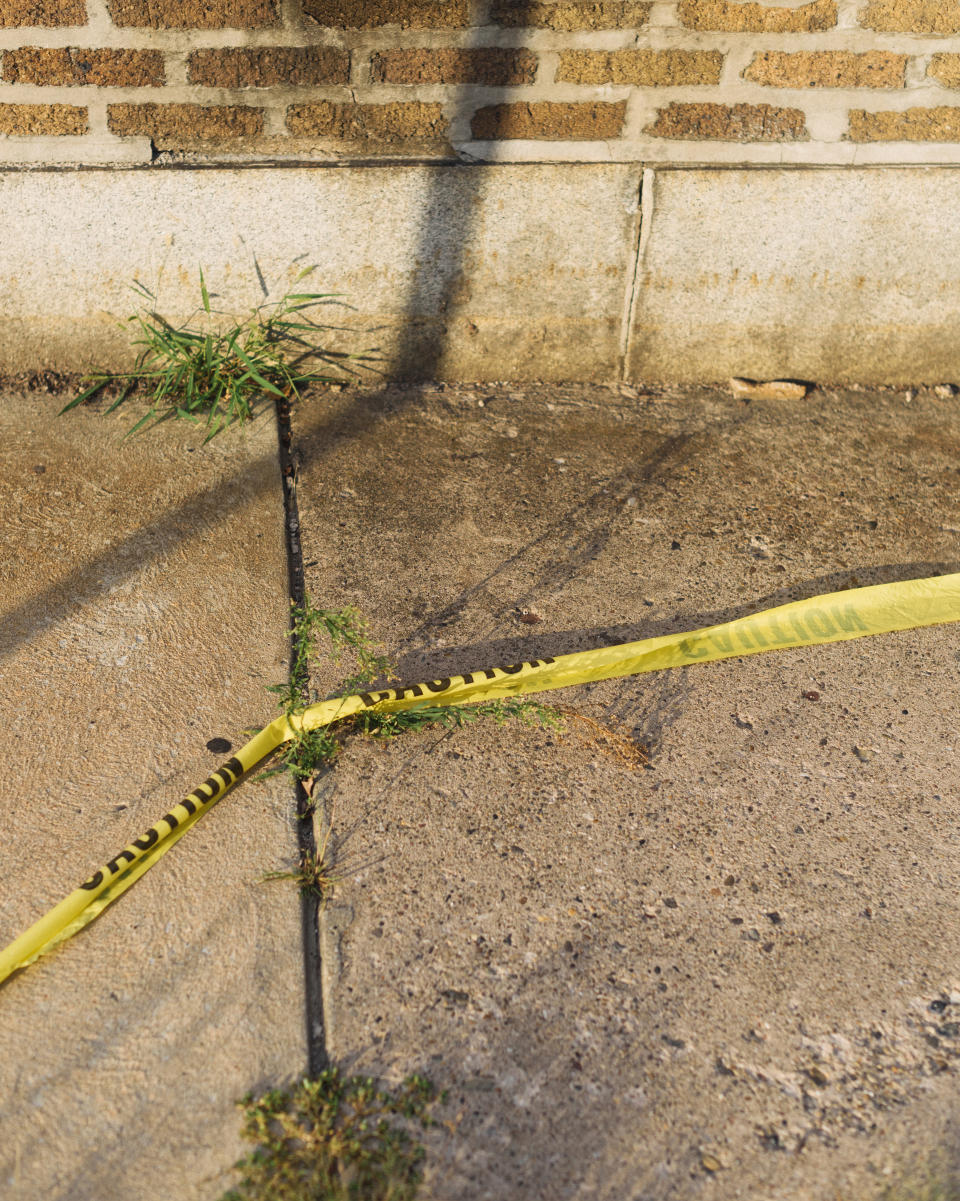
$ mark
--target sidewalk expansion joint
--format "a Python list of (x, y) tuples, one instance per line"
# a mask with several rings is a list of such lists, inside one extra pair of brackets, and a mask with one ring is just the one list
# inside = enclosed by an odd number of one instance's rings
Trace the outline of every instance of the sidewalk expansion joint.
[[(329, 1063), (326, 1049), (320, 950), (320, 899), (309, 895), (301, 895), (301, 920), (305, 978), (305, 1002), (307, 1029), (308, 1074), (315, 1078)], [(302, 608), (305, 603), (305, 581), (296, 486), (296, 471), (293, 453), (289, 400), (277, 400), (276, 405), (278, 452), (282, 481), (284, 530), (288, 570), (288, 591), (292, 605)], [(317, 844), (314, 822), (314, 806), (299, 778), (295, 783), (298, 849), (301, 861), (316, 856)], [(291, 669), (296, 659), (298, 647), (291, 645)]]

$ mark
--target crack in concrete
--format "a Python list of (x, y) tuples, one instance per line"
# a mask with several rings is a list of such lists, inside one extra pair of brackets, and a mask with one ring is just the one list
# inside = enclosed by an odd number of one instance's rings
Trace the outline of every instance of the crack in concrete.
[[(315, 896), (301, 895), (301, 922), (305, 977), (305, 1004), (309, 1075), (314, 1078), (329, 1065), (326, 1043), (326, 1027), (323, 999), (320, 942), (320, 900)], [(303, 607), (306, 599), (305, 581), (296, 486), (296, 469), (292, 448), (289, 400), (277, 400), (276, 407), (278, 454), (283, 484), (283, 521), (288, 570), (288, 592), (293, 605)], [(295, 782), (298, 851), (302, 860), (317, 854), (317, 841), (314, 823), (314, 806), (301, 781)], [(291, 644), (291, 668), (298, 648)]]

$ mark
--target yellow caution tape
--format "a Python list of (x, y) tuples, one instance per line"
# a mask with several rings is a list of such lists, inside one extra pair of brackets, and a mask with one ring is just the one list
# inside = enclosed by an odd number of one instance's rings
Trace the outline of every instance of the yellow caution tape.
[(823, 644), (960, 620), (960, 573), (938, 577), (865, 587), (802, 600), (711, 627), (592, 650), (485, 669), (428, 682), (336, 698), (310, 706), (302, 714), (280, 717), (268, 725), (201, 785), (0, 953), (0, 982), (82, 929), (152, 866), (206, 812), (260, 762), (300, 729), (316, 729), (366, 709), (394, 711), (428, 705), (454, 705), (510, 697), (612, 678), (703, 663), (772, 650)]

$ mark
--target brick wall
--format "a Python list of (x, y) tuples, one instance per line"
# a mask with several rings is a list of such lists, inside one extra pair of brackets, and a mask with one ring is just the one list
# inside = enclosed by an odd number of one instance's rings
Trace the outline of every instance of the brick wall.
[(792, 2), (713, 0), (243, 0), (0, 0), (0, 162), (107, 162), (300, 158), (468, 157), (502, 161), (780, 162), (839, 164), (883, 162), (960, 162), (960, 0), (805, 0)]

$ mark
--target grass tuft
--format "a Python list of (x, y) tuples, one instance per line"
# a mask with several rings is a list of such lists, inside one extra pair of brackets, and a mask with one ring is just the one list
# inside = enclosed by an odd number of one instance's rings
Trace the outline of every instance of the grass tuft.
[(304, 1080), (290, 1092), (273, 1090), (256, 1100), (249, 1096), (241, 1102), (244, 1114), (244, 1138), (256, 1149), (236, 1166), (245, 1175), (240, 1185), (226, 1194), (222, 1201), (413, 1201), (421, 1179), (424, 1149), (410, 1131), (434, 1125), (430, 1109), (442, 1098), (422, 1075), (409, 1077), (394, 1093), (377, 1087), (369, 1077), (342, 1078), (336, 1069), (328, 1069), (313, 1080)]
[[(354, 672), (340, 688), (348, 692), (380, 678), (393, 679), (394, 670), (390, 662), (373, 644), (365, 618), (351, 605), (337, 611), (316, 607), (306, 598), (303, 607), (292, 603), (291, 632), (293, 659), (288, 679), (285, 683), (267, 687), (278, 696), (278, 707), (289, 716), (300, 714), (310, 704), (321, 699), (310, 683), (310, 665), (321, 660), (326, 648), (333, 662), (339, 662), (347, 651), (354, 661)], [(311, 779), (335, 761), (342, 743), (334, 726), (309, 730), (297, 729), (292, 738), (279, 749), (277, 762), (263, 773), (263, 778), (284, 771), (302, 782)]]
[[(316, 321), (310, 312), (319, 306), (339, 303), (333, 293), (290, 291), (276, 301), (266, 301), (252, 310), (246, 320), (218, 332), (214, 327), (211, 299), (202, 270), (200, 274), (201, 305), (187, 322), (177, 327), (155, 310), (156, 297), (139, 283), (133, 289), (149, 304), (127, 319), (139, 335), (133, 345), (142, 348), (132, 371), (123, 373), (99, 372), (87, 377), (90, 384), (61, 410), (61, 415), (100, 394), (109, 384), (118, 383), (121, 387), (106, 412), (113, 412), (138, 389), (146, 389), (150, 397), (150, 409), (128, 430), (128, 436), (144, 428), (174, 418), (206, 424), (205, 442), (235, 423), (253, 419), (259, 403), (268, 398), (300, 399), (300, 388), (309, 383), (343, 383), (344, 374), (357, 375), (349, 363), (370, 365), (373, 356), (331, 351), (319, 344), (320, 333), (331, 328)], [(316, 268), (310, 267), (299, 272), (294, 287)], [(202, 313), (201, 328), (189, 324)]]
[(408, 732), (417, 732), (430, 727), (461, 728), (481, 718), (489, 718), (501, 725), (514, 718), (527, 725), (538, 724), (544, 728), (560, 729), (563, 723), (561, 714), (556, 709), (535, 701), (508, 699), (446, 706), (423, 706), (395, 712), (361, 711), (346, 720), (345, 725), (364, 735), (381, 739), (393, 738)]
[(335, 874), (328, 854), (329, 844), (333, 826), (328, 824), (321, 844), (314, 850), (302, 850), (299, 868), (295, 871), (285, 871), (279, 870), (267, 872), (262, 876), (263, 881), (290, 880), (298, 884), (301, 896), (314, 898), (319, 901), (322, 909), (340, 877)]
[[(345, 737), (352, 733), (385, 740), (432, 727), (459, 728), (485, 717), (501, 725), (511, 719), (548, 728), (560, 729), (564, 720), (559, 710), (532, 700), (509, 699), (445, 706), (427, 704), (396, 712), (364, 710), (329, 726), (310, 730), (297, 729), (292, 738), (279, 749), (277, 761), (262, 776), (285, 771), (301, 781), (310, 780), (336, 760)], [(339, 686), (336, 695), (347, 695), (380, 679), (396, 679), (396, 668), (373, 644), (366, 620), (352, 605), (340, 610), (318, 609), (307, 598), (303, 606), (292, 605), (291, 635), (295, 652), (288, 682), (268, 688), (277, 695), (280, 709), (289, 716), (297, 715), (320, 698), (310, 684), (310, 665), (320, 659), (328, 642), (335, 663), (348, 651), (354, 662), (354, 672)]]

